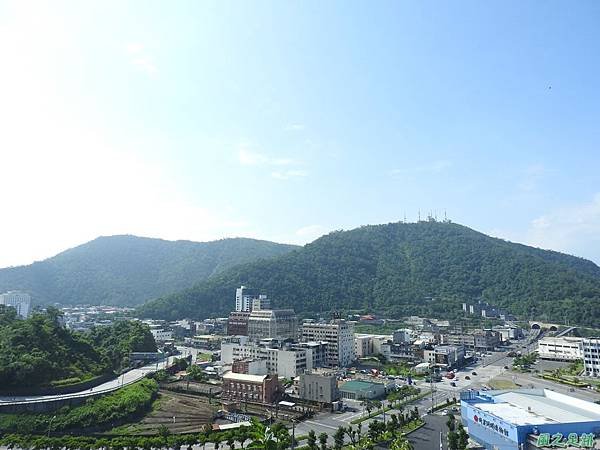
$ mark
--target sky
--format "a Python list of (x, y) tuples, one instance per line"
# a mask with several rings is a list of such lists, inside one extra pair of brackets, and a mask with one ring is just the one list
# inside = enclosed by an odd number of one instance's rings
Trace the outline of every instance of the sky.
[(370, 224), (417, 220), (431, 212), (493, 236), (600, 260), (600, 1), (495, 1), (491, 2), (367, 1), (56, 1), (0, 1), (0, 267), (27, 264), (103, 235), (123, 234), (201, 241), (241, 236), (303, 245), (330, 231)]

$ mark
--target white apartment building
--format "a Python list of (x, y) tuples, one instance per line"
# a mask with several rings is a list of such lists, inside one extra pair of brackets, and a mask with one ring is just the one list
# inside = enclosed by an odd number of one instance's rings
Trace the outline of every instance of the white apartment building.
[(327, 342), (327, 360), (330, 367), (338, 366), (341, 367), (347, 367), (351, 365), (356, 358), (355, 353), (354, 326), (352, 322), (348, 322), (344, 320), (334, 320), (328, 323), (306, 321), (302, 324), (302, 341), (323, 341)]
[(163, 326), (157, 325), (152, 325), (151, 327), (150, 325), (150, 330), (156, 342), (162, 342), (169, 341), (173, 339), (173, 333), (171, 330), (167, 330), (162, 327)]
[(583, 349), (581, 345), (582, 338), (576, 337), (544, 337), (538, 341), (537, 347), (538, 357), (544, 359), (563, 361), (574, 361), (579, 359), (583, 359)]
[(258, 298), (257, 292), (244, 286), (240, 286), (242, 287), (236, 289), (236, 296), (235, 311), (245, 311), (247, 312), (252, 310), (252, 303), (253, 299)]
[(25, 319), (29, 316), (31, 304), (31, 298), (29, 294), (23, 292), (17, 291), (10, 291), (0, 295), (0, 305), (9, 306), (15, 308), (19, 316)]
[(583, 338), (580, 343), (583, 355), (584, 367), (585, 372), (587, 376), (600, 377), (600, 338)]
[(294, 378), (300, 374), (313, 369), (312, 362), (312, 353), (306, 348), (289, 349), (271, 348), (254, 343), (250, 343), (240, 337), (221, 343), (221, 362), (225, 364), (231, 364), (235, 361), (249, 359), (257, 359), (266, 361), (266, 366), (268, 374), (276, 374), (281, 377)]
[(383, 354), (387, 357), (386, 352), (389, 354), (389, 345), (387, 349), (385, 345), (392, 342), (392, 335), (356, 334), (354, 334), (354, 345), (355, 357), (358, 358), (365, 357), (370, 355)]

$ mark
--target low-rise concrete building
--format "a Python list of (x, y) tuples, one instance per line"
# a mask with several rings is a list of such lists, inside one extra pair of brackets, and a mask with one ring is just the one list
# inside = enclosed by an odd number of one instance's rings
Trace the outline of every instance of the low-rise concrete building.
[(333, 374), (326, 375), (322, 374), (305, 373), (300, 375), (300, 378), (298, 386), (300, 398), (304, 400), (315, 401), (323, 403), (331, 403), (340, 399), (340, 392), (337, 386), (337, 377)]
[(379, 398), (385, 395), (386, 390), (384, 384), (360, 380), (352, 380), (343, 384), (339, 389), (342, 398), (355, 400), (368, 399), (374, 399)]
[(501, 343), (501, 336), (499, 332), (490, 330), (477, 330), (471, 333), (451, 333), (442, 335), (442, 343), (448, 345), (463, 346), (469, 349), (486, 351), (495, 349)]
[(293, 378), (306, 371), (310, 371), (322, 365), (326, 359), (327, 343), (282, 343), (281, 341), (268, 339), (260, 342), (251, 342), (245, 337), (236, 336), (228, 339), (221, 344), (221, 363), (230, 364), (238, 360), (255, 359), (266, 360), (267, 373), (289, 378)]
[(423, 359), (430, 365), (446, 369), (461, 367), (464, 361), (465, 354), (465, 350), (463, 346), (442, 345), (432, 348), (423, 350)]
[(538, 341), (537, 346), (538, 357), (541, 359), (564, 361), (573, 361), (583, 359), (583, 348), (581, 344), (583, 340), (582, 338), (574, 337), (544, 337)]

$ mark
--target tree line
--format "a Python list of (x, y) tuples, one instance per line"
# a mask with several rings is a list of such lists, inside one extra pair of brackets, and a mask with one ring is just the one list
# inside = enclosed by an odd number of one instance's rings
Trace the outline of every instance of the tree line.
[(50, 307), (45, 311), (34, 312), (27, 320), (19, 319), (14, 308), (0, 305), (0, 384), (0, 388), (9, 391), (13, 388), (36, 387), (71, 384), (88, 380), (101, 375), (118, 372), (129, 366), (129, 354), (134, 351), (149, 352), (157, 350), (153, 337), (148, 327), (140, 322), (128, 321), (118, 322), (110, 326), (96, 328), (88, 333), (80, 333), (66, 329), (62, 324), (62, 314), (56, 308)]

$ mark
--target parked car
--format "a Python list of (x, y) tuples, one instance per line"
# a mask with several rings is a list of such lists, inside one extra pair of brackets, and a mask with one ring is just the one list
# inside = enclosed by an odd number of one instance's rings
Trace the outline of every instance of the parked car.
[(473, 370), (472, 375), (476, 376), (478, 374), (474, 371)]
[(453, 380), (450, 384), (451, 386), (456, 387), (456, 384)]
[(465, 380), (470, 380), (471, 379), (470, 376), (466, 375), (468, 376), (465, 376)]

